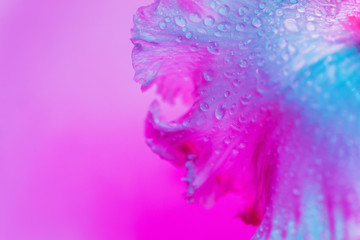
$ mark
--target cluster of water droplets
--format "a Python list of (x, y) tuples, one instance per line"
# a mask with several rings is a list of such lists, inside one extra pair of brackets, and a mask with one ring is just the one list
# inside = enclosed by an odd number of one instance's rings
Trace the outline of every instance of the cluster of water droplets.
[[(206, 50), (222, 61), (217, 62), (231, 68), (217, 75), (222, 78), (224, 74), (239, 75), (233, 80), (233, 85), (238, 85), (243, 81), (237, 68), (251, 72), (259, 68), (276, 69), (274, 80), (281, 83), (281, 79), (294, 77), (290, 75), (294, 68), (299, 69), (305, 67), (306, 63), (304, 59), (298, 60), (295, 56), (303, 49), (309, 48), (310, 43), (325, 37), (319, 29), (323, 29), (327, 27), (323, 20), (326, 10), (329, 16), (334, 15), (335, 5), (325, 10), (308, 5), (306, 1), (271, 1), (267, 1), (243, 2), (210, 1), (209, 6), (211, 10), (206, 12), (186, 12), (182, 14), (159, 10), (157, 16), (159, 20), (158, 29), (168, 35), (174, 35), (176, 40), (180, 44), (189, 44), (193, 51), (198, 51), (201, 45), (206, 44)], [(205, 71), (203, 79), (210, 83), (214, 78), (211, 73)], [(247, 92), (243, 102), (247, 102), (247, 96), (254, 95)], [(209, 105), (211, 103), (202, 103), (203, 106)], [(228, 87), (227, 91), (231, 92), (232, 88)], [(207, 111), (210, 107), (202, 107)], [(263, 92), (263, 88), (258, 92)]]
[[(338, 227), (346, 224), (343, 203), (360, 210), (356, 200), (347, 200), (354, 193), (354, 189), (343, 191), (340, 185), (346, 185), (353, 175), (340, 184), (332, 181), (330, 176), (340, 176), (336, 169), (350, 172), (352, 168), (358, 167), (359, 154), (357, 140), (352, 131), (360, 129), (359, 115), (357, 110), (360, 105), (359, 82), (359, 54), (357, 48), (344, 46), (344, 41), (349, 35), (337, 18), (342, 1), (269, 0), (261, 1), (224, 1), (205, 1), (206, 6), (183, 8), (170, 8), (160, 1), (135, 17), (134, 39), (147, 41), (139, 43), (138, 64), (144, 67), (136, 73), (147, 87), (154, 82), (161, 87), (173, 79), (164, 76), (181, 76), (193, 82), (193, 102), (188, 112), (174, 122), (166, 123), (157, 117), (158, 112), (152, 111), (148, 118), (148, 142), (159, 155), (179, 165), (184, 164), (187, 171), (186, 180), (188, 188), (187, 195), (188, 200), (220, 196), (230, 189), (248, 189), (255, 191), (254, 196), (246, 192), (253, 206), (242, 213), (244, 221), (259, 225), (258, 218), (265, 218), (254, 239), (277, 239), (297, 237), (307, 238), (311, 233), (328, 238), (335, 232), (340, 240), (348, 230), (332, 230), (333, 225)], [(331, 211), (337, 211), (339, 221), (324, 220), (325, 214), (336, 214)], [(344, 196), (340, 200), (330, 197), (331, 190)], [(355, 162), (346, 166), (338, 163), (338, 159)], [(326, 200), (335, 206), (332, 210), (323, 206)], [(312, 224), (322, 227), (313, 230)], [(148, 9), (153, 14), (148, 17)]]

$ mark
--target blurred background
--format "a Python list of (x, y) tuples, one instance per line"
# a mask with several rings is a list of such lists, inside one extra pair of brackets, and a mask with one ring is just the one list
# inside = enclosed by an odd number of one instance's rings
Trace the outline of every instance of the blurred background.
[(139, 85), (133, 82), (132, 77), (130, 30), (132, 26), (132, 16), (138, 7), (150, 4), (152, 0), (98, 0), (57, 1), (39, 0), (0, 0), (0, 240), (93, 240), (194, 239), (250, 239), (256, 228), (246, 226), (236, 217), (236, 201), (230, 198), (221, 200), (210, 210), (200, 206), (187, 204), (184, 200), (185, 185), (180, 180), (184, 172), (175, 168), (152, 153), (144, 142), (144, 121), (148, 107), (154, 97), (153, 93), (142, 94)]

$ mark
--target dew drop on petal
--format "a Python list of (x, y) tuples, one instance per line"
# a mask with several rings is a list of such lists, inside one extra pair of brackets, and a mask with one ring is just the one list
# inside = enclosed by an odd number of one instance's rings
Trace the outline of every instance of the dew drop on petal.
[(256, 29), (257, 28), (261, 27), (262, 23), (262, 20), (260, 18), (256, 17), (252, 19), (252, 27), (253, 25)]
[(237, 24), (235, 28), (236, 28), (237, 31), (242, 32), (245, 30), (245, 24)]
[(223, 15), (224, 16), (225, 16), (229, 14), (230, 10), (229, 6), (225, 5), (224, 5), (220, 7), (219, 10), (219, 14)]
[(209, 16), (205, 17), (204, 21), (204, 25), (208, 27), (210, 27), (214, 25), (215, 21), (215, 20), (212, 16)]
[(163, 31), (166, 27), (166, 23), (162, 22), (161, 23), (160, 21), (159, 26)]
[(196, 13), (191, 13), (189, 16), (189, 20), (194, 23), (202, 22), (200, 21), (202, 20), (200, 15)]
[(314, 31), (316, 28), (314, 23), (310, 22), (309, 21), (306, 25), (307, 30), (310, 31)]
[(210, 53), (215, 54), (219, 53), (219, 44), (216, 42), (209, 42), (207, 48), (207, 49)]
[(278, 16), (280, 16), (278, 17), (283, 16), (284, 13), (282, 9), (276, 9), (275, 13), (277, 17)]
[(297, 23), (298, 22), (294, 19), (287, 19), (284, 21), (284, 25), (287, 30), (291, 32), (298, 32), (299, 30)]
[(243, 6), (239, 8), (238, 11), (239, 16), (244, 16), (249, 10), (250, 9), (246, 6)]
[(248, 61), (244, 59), (243, 58), (240, 62), (240, 67), (242, 68), (246, 68), (248, 65)]
[(209, 106), (208, 103), (205, 102), (200, 105), (200, 109), (203, 111), (208, 111), (209, 110)]
[(216, 119), (220, 120), (224, 118), (226, 112), (225, 105), (220, 105), (217, 109), (216, 107), (215, 114)]
[(214, 75), (215, 74), (211, 71), (205, 71), (204, 74), (204, 80), (208, 82), (209, 82), (213, 81)]
[(180, 27), (185, 27), (186, 25), (187, 24), (185, 19), (181, 16), (177, 16), (173, 19), (175, 20), (175, 24)]
[(247, 104), (250, 102), (252, 95), (250, 94), (248, 94), (243, 96), (242, 95), (241, 100), (242, 104), (246, 105)]

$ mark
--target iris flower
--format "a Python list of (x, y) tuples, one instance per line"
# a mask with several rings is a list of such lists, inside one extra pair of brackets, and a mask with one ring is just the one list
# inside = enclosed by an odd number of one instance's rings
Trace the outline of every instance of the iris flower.
[(167, 121), (157, 101), (152, 102), (146, 121), (146, 141), (154, 152), (175, 165), (186, 169), (187, 201), (210, 205), (230, 191), (239, 197), (236, 214), (246, 223), (259, 226), (253, 239), (360, 239), (360, 51), (360, 0), (156, 0), (152, 5), (140, 8), (135, 15), (132, 34), (135, 81), (141, 84), (143, 91), (155, 86), (162, 100), (171, 104), (180, 98), (188, 107), (187, 111), (175, 120)]

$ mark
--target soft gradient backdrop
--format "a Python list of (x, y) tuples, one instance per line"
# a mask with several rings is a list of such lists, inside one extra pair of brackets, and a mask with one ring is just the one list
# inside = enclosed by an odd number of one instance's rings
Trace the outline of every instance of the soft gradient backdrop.
[(249, 239), (255, 229), (246, 226), (236, 217), (236, 198), (223, 199), (213, 208), (208, 210), (199, 206), (186, 204), (183, 198), (185, 186), (180, 180), (183, 173), (153, 154), (144, 142), (143, 125), (148, 107), (154, 97), (153, 93), (142, 94), (137, 84), (132, 81), (130, 29), (132, 25), (132, 16), (138, 7), (152, 2), (151, 0), (59, 1), (37, 0), (1, 0), (0, 5), (0, 212), (0, 240), (83, 240), (184, 239)]

